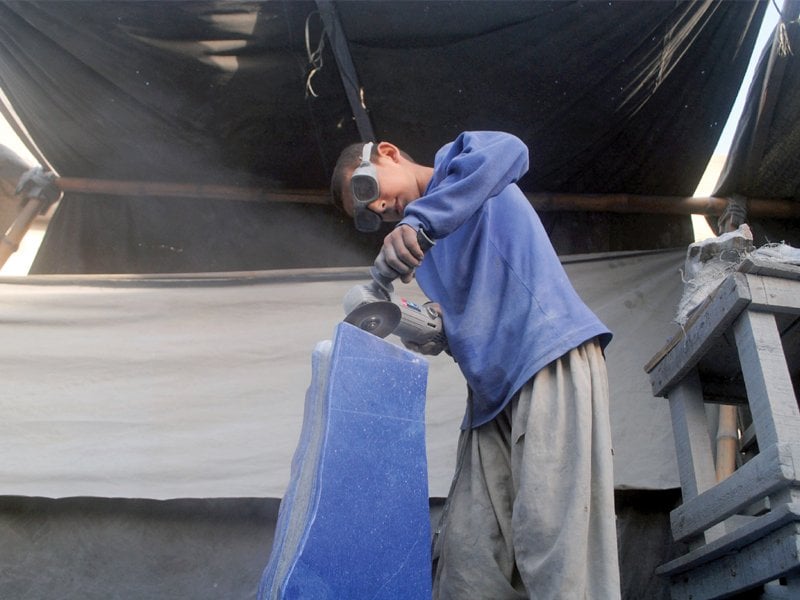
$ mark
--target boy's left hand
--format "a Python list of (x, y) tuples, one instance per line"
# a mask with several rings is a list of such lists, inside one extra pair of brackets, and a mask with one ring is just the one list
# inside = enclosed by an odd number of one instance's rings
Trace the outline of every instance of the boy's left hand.
[[(400, 225), (391, 231), (384, 239), (382, 248), (375, 262), (376, 268), (384, 275), (391, 278), (399, 277), (404, 283), (408, 283), (413, 277), (414, 269), (421, 264), (424, 254), (418, 242), (416, 230), (408, 225)], [(387, 265), (394, 273), (385, 272)]]

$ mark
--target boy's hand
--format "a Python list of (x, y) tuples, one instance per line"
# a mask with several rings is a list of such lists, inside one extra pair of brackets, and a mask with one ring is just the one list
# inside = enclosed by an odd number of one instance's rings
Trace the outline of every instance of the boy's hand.
[(404, 283), (408, 283), (413, 277), (413, 270), (420, 265), (424, 254), (417, 240), (417, 232), (409, 225), (400, 225), (391, 231), (384, 239), (383, 246), (374, 263), (379, 272), (388, 278), (400, 277)]

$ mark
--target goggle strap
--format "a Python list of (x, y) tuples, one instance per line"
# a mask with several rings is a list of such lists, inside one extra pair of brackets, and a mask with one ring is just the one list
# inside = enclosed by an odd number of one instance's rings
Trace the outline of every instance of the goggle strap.
[(371, 163), (371, 151), (372, 153), (373, 142), (369, 142), (364, 145), (362, 152), (362, 163)]

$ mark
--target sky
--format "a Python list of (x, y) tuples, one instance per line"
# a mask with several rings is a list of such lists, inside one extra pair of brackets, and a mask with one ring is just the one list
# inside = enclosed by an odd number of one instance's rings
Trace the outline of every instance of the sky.
[[(773, 30), (778, 22), (778, 13), (773, 2), (767, 0), (768, 6), (746, 74), (727, 122), (721, 134), (718, 144), (694, 195), (699, 197), (708, 196), (712, 193), (732, 141), (739, 118), (742, 112), (751, 80), (760, 56)], [(26, 275), (29, 269), (42, 238), (44, 230), (40, 223), (35, 225), (26, 235), (19, 248), (0, 269), (0, 275)], [(38, 163), (16, 135), (8, 123), (0, 115), (0, 143), (10, 148), (32, 166)], [(692, 219), (696, 241), (709, 238), (715, 235), (708, 226), (704, 217), (694, 215)]]

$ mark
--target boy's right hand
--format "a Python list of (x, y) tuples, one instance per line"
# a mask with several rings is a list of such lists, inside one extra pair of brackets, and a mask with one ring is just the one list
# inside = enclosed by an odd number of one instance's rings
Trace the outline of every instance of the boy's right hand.
[(404, 283), (408, 283), (413, 277), (414, 269), (421, 264), (424, 253), (418, 242), (416, 230), (407, 225), (400, 225), (391, 231), (384, 239), (383, 246), (374, 264), (376, 269), (388, 279), (400, 278)]

